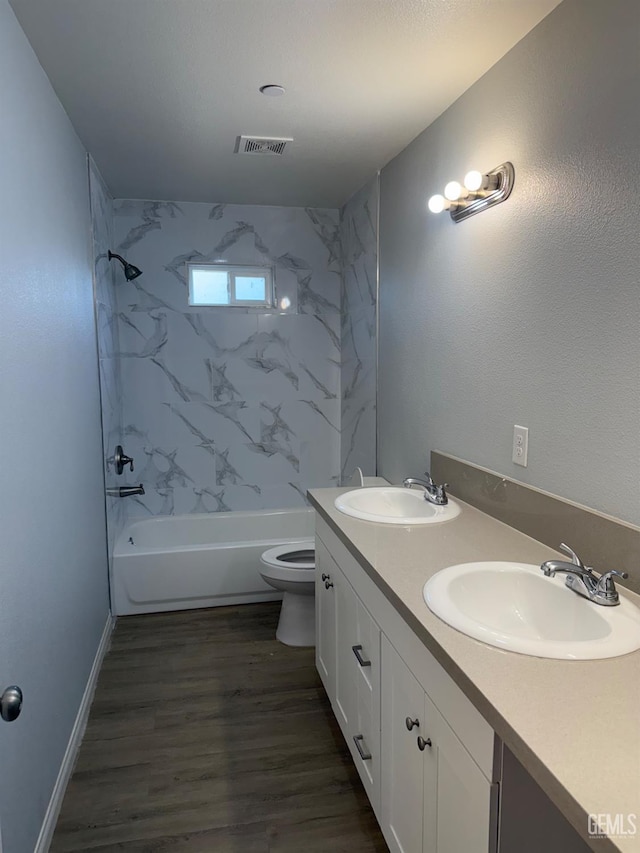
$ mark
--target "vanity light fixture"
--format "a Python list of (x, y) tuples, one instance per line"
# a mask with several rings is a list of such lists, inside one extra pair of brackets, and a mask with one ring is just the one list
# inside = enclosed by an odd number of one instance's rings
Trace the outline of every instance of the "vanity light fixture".
[(450, 203), (443, 195), (437, 194), (429, 199), (428, 203), (428, 207), (431, 212), (435, 213), (439, 213), (446, 209), (449, 209)]
[(484, 174), (475, 170), (467, 173), (462, 184), (456, 181), (451, 181), (444, 187), (444, 195), (433, 195), (428, 202), (428, 209), (435, 214), (448, 209), (453, 222), (459, 222), (494, 205), (505, 201), (511, 193), (515, 177), (514, 167), (510, 162), (506, 162)]
[(460, 184), (458, 181), (451, 181), (444, 187), (444, 194), (447, 199), (451, 201), (457, 201), (468, 196), (469, 194), (469, 188)]

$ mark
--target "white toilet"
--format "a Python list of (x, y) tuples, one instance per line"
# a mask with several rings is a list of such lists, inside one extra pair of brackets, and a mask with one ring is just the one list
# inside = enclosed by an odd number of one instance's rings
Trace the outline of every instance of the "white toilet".
[(276, 637), (282, 643), (292, 646), (315, 646), (315, 543), (314, 538), (287, 542), (265, 551), (261, 557), (262, 566), (260, 573), (265, 582), (284, 593)]

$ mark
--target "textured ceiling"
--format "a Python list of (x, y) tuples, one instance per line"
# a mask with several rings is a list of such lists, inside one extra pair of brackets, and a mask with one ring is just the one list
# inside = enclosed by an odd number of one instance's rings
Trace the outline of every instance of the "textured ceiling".
[[(46, 0), (11, 0), (12, 6), (79, 135), (95, 159), (115, 197), (337, 207), (417, 135), (558, 4), (559, 0)], [(295, 142), (281, 158), (234, 155), (237, 135), (294, 136)], [(265, 83), (280, 83), (288, 90), (283, 98), (268, 98), (257, 91)]]

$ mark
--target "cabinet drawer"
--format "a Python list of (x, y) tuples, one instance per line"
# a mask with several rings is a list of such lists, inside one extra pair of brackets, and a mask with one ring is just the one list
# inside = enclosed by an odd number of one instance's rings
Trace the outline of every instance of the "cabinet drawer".
[(370, 706), (379, 701), (380, 657), (380, 629), (360, 600), (356, 596), (356, 621), (352, 638), (354, 641), (351, 646), (358, 678), (359, 691), (362, 695), (363, 701), (367, 701)]
[(375, 721), (369, 707), (364, 704), (359, 705), (353, 719), (350, 721), (349, 734), (347, 741), (356, 767), (375, 814), (379, 818), (380, 794), (380, 733), (379, 722)]

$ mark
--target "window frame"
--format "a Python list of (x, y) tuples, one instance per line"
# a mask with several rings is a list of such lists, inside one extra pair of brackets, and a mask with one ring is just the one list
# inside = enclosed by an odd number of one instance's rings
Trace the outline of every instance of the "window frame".
[[(244, 308), (275, 308), (275, 288), (274, 271), (272, 267), (241, 264), (187, 262), (188, 306), (195, 308), (212, 308), (221, 309)], [(226, 271), (228, 276), (227, 284), (229, 296), (229, 303), (199, 302), (194, 302), (192, 271), (212, 272), (217, 271)], [(242, 300), (236, 298), (236, 278), (248, 277), (265, 278), (265, 300)]]

